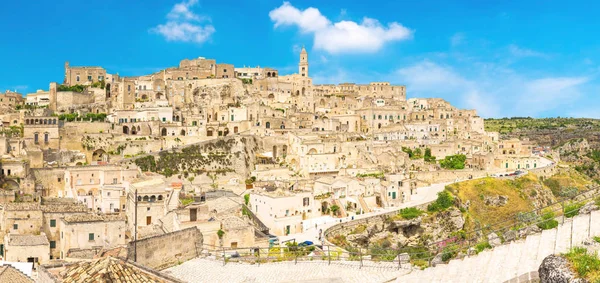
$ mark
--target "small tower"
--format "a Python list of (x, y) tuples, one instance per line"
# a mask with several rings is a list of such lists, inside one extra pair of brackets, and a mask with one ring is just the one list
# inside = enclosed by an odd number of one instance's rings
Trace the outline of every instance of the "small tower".
[(309, 75), (308, 55), (303, 45), (300, 55), (299, 68), (299, 74), (304, 77), (308, 77)]
[(48, 108), (53, 111), (57, 111), (57, 83), (55, 82), (51, 82), (49, 88), (49, 104)]
[(65, 70), (65, 77), (63, 83), (64, 84), (69, 85), (71, 84), (70, 77), (71, 72), (70, 71), (70, 65), (68, 61), (66, 61), (64, 66)]

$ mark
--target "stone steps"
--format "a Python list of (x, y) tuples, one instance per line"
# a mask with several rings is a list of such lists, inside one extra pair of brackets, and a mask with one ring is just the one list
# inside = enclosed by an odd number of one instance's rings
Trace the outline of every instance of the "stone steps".
[(544, 258), (551, 254), (567, 252), (571, 247), (580, 245), (591, 236), (600, 236), (600, 209), (584, 215), (579, 215), (572, 218), (565, 218), (563, 223), (554, 229), (544, 230), (540, 233), (531, 235), (524, 239), (511, 242), (497, 247), (491, 250), (485, 250), (478, 254), (459, 259), (452, 260), (447, 264), (440, 264), (434, 267), (423, 270), (415, 270), (404, 276), (397, 278), (396, 282), (458, 282), (525, 282), (537, 276), (537, 270)]

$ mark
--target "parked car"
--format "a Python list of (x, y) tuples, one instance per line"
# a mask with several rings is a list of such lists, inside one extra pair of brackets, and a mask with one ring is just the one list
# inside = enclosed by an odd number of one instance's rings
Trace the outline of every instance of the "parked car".
[(270, 235), (269, 238), (269, 245), (272, 246), (279, 245), (280, 243), (278, 237), (273, 235)]
[(236, 258), (240, 257), (240, 254), (236, 251), (224, 251), (226, 252), (222, 253), (222, 256), (226, 258)]
[(305, 241), (299, 244), (297, 245), (300, 246), (312, 246), (314, 243), (311, 241)]

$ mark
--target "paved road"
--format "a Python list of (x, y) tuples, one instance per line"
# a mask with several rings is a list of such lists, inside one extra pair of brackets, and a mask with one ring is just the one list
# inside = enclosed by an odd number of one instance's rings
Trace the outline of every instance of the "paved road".
[(294, 263), (295, 262), (281, 262), (257, 265), (240, 263), (229, 263), (224, 266), (222, 262), (212, 259), (197, 258), (163, 271), (165, 273), (187, 282), (260, 282), (342, 282), (389, 282), (409, 272), (409, 270), (396, 268), (397, 263), (371, 263), (360, 268), (360, 262), (356, 261), (348, 262), (333, 262), (329, 266), (327, 261), (318, 260)]

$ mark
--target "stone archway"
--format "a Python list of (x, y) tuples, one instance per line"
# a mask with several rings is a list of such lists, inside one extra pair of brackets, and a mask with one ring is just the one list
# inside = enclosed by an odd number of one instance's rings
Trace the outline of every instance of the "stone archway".
[(161, 132), (161, 136), (167, 136), (167, 129), (166, 128), (162, 128)]
[(129, 127), (127, 126), (123, 126), (123, 134), (129, 134)]
[(104, 161), (104, 162), (108, 161), (108, 154), (102, 149), (98, 149), (94, 151), (92, 155), (92, 160), (97, 162)]

